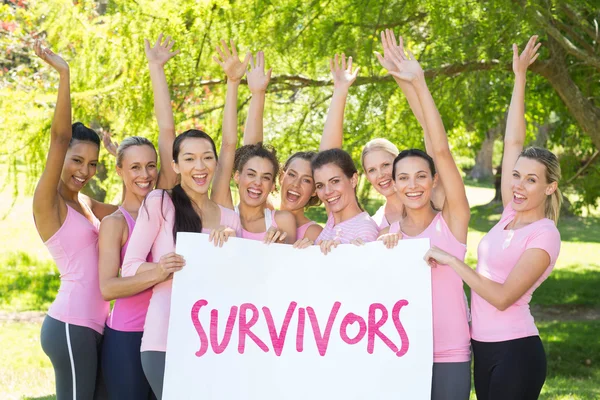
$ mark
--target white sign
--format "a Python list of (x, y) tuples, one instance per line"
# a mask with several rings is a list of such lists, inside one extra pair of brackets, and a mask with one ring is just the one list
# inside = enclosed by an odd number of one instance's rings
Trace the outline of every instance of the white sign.
[(430, 399), (433, 350), (431, 307), (431, 271), (422, 258), (430, 246), (428, 239), (402, 240), (395, 249), (389, 250), (380, 242), (369, 243), (364, 246), (340, 245), (325, 257), (317, 246), (301, 250), (279, 244), (265, 245), (261, 242), (232, 238), (221, 248), (215, 248), (204, 234), (178, 233), (177, 253), (185, 257), (186, 267), (176, 274), (173, 283), (163, 398), (167, 400), (196, 399), (415, 399)]

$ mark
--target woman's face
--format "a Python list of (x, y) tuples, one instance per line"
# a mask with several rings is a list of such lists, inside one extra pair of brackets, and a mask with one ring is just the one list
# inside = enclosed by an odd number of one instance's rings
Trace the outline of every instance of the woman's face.
[(395, 157), (387, 151), (381, 150), (374, 150), (369, 152), (365, 155), (363, 164), (367, 179), (378, 192), (385, 197), (388, 197), (395, 194), (396, 190), (394, 184), (392, 176), (392, 168)]
[(207, 139), (199, 138), (187, 138), (181, 142), (177, 162), (173, 162), (173, 168), (177, 174), (181, 174), (181, 182), (182, 188), (198, 194), (205, 195), (208, 193), (217, 165), (217, 160), (212, 145)]
[(269, 194), (273, 191), (275, 179), (274, 172), (274, 168), (272, 163), (269, 159), (256, 156), (249, 159), (244, 165), (241, 171), (236, 172), (234, 179), (239, 188), (240, 197), (240, 201), (247, 205), (254, 207), (263, 206), (266, 202)]
[(281, 179), (281, 209), (291, 211), (304, 208), (308, 203), (311, 197), (315, 195), (315, 188), (310, 161), (297, 157), (290, 162)]
[(117, 172), (122, 178), (127, 191), (132, 193), (137, 196), (144, 197), (153, 190), (157, 180), (158, 175), (157, 162), (157, 155), (153, 148), (147, 145), (137, 145), (126, 148), (122, 161), (122, 166), (117, 168)]
[(512, 203), (513, 210), (520, 212), (532, 210), (538, 208), (545, 208), (545, 203), (547, 196), (553, 194), (557, 187), (557, 183), (548, 184), (546, 177), (546, 169), (545, 165), (534, 159), (523, 157), (519, 157), (512, 173), (512, 190), (513, 194)]
[(68, 189), (74, 192), (79, 192), (89, 181), (96, 173), (99, 153), (99, 146), (92, 142), (88, 141), (84, 141), (74, 140), (67, 151), (63, 165), (61, 175), (61, 179)]
[(330, 212), (340, 212), (350, 205), (356, 202), (355, 188), (358, 180), (357, 173), (350, 178), (346, 176), (340, 167), (333, 163), (329, 163), (322, 166), (314, 171), (314, 176), (316, 192), (320, 200), (327, 205)]
[(437, 182), (437, 176), (432, 176), (430, 167), (428, 161), (420, 157), (405, 157), (396, 163), (395, 187), (397, 192), (400, 196), (404, 206), (410, 209), (419, 209), (425, 206), (430, 206), (432, 191)]

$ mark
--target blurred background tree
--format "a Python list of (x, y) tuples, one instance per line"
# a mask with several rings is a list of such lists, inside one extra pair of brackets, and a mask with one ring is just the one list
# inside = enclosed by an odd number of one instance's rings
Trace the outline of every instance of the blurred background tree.
[[(552, 0), (479, 2), (470, 0), (407, 1), (355, 0), (182, 0), (178, 1), (130, 0), (117, 1), (2, 0), (0, 10), (0, 161), (9, 165), (12, 177), (4, 184), (13, 184), (17, 196), (17, 168), (26, 168), (30, 191), (43, 167), (58, 78), (32, 54), (31, 46), (34, 38), (42, 38), (71, 64), (72, 75), (73, 118), (97, 129), (109, 131), (117, 141), (129, 135), (142, 135), (156, 140), (157, 131), (152, 108), (152, 94), (143, 48), (143, 38), (155, 39), (161, 31), (174, 37), (182, 53), (166, 66), (178, 131), (200, 126), (219, 141), (225, 84), (223, 75), (212, 59), (215, 45), (220, 38), (237, 40), (239, 52), (265, 50), (267, 66), (274, 69), (265, 112), (265, 139), (278, 148), (282, 158), (299, 149), (317, 149), (332, 90), (327, 59), (340, 52), (351, 55), (362, 72), (350, 91), (345, 124), (345, 147), (358, 161), (362, 145), (372, 137), (386, 137), (402, 148), (423, 146), (421, 130), (396, 85), (380, 66), (372, 52), (380, 50), (379, 31), (389, 27), (402, 34), (426, 70), (430, 86), (444, 120), (456, 158), (468, 178), (491, 182), (500, 162), (505, 118), (512, 87), (512, 42), (523, 48), (530, 35), (539, 34), (544, 46), (529, 76), (526, 104), (529, 142), (549, 147), (560, 156), (563, 173), (561, 185), (574, 201), (568, 205), (577, 214), (597, 205), (600, 194), (600, 168), (598, 163), (600, 144), (600, 54), (598, 50), (600, 9), (594, 1), (564, 1)], [(117, 200), (121, 189), (115, 173), (100, 174), (90, 189), (98, 199)], [(241, 87), (239, 102), (241, 136), (250, 95), (248, 89)], [(114, 169), (114, 160), (103, 151), (101, 161), (106, 172)], [(368, 184), (363, 184), (362, 197), (370, 195)]]

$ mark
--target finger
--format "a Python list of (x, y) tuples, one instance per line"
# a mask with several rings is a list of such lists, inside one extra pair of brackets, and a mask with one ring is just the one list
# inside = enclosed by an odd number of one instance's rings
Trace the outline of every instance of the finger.
[[(247, 52), (245, 58), (243, 62), (243, 66), (246, 70), (249, 63), (250, 57), (251, 59), (252, 54), (251, 52)], [(237, 59), (237, 56), (236, 57)]]
[(144, 47), (146, 52), (148, 52), (150, 49), (150, 44), (148, 40), (149, 39), (144, 39)]
[(173, 40), (166, 46), (166, 50), (168, 50), (170, 52), (173, 47), (175, 43), (175, 41)]
[(213, 56), (213, 60), (223, 68), (224, 68), (224, 65), (222, 61), (221, 63), (221, 59), (220, 61), (216, 56)]
[(160, 33), (154, 46), (155, 47), (159, 46), (162, 41), (163, 35), (163, 33)]
[(342, 53), (341, 58), (342, 66), (342, 70), (346, 70), (347, 69), (346, 66), (346, 57), (344, 53)]
[(538, 58), (539, 54), (540, 53), (536, 54), (535, 55), (530, 61), (529, 64), (530, 65)]
[(532, 54), (537, 53), (542, 44), (541, 42), (539, 43), (537, 43), (537, 44), (532, 51)]
[(209, 238), (208, 240), (209, 242), (212, 241), (216, 233), (216, 230), (212, 230), (210, 234), (209, 233)]
[(264, 52), (260, 51), (259, 50), (258, 56), (259, 54), (259, 59), (258, 66), (264, 69), (265, 64), (264, 63)]
[(386, 35), (384, 31), (381, 31), (381, 41), (384, 53), (385, 55), (387, 50), (388, 45)]
[(334, 64), (335, 70), (336, 72), (339, 68), (339, 58), (337, 52), (334, 57)]
[(225, 40), (222, 39), (221, 42), (224, 54), (225, 54), (227, 58), (231, 57), (231, 54), (229, 49)]
[(171, 36), (167, 36), (165, 40), (162, 44), (162, 47), (167, 47), (171, 40)]
[(351, 72), (352, 72), (352, 57), (351, 55), (348, 59), (347, 68), (348, 71)]
[(267, 230), (264, 241), (264, 243), (269, 243), (271, 239), (275, 232), (276, 231), (272, 228), (268, 229), (270, 230)]
[(226, 57), (220, 46), (216, 46), (216, 50), (219, 56), (223, 61), (224, 59), (225, 61)]
[(332, 72), (334, 72), (334, 68), (333, 59), (329, 59), (330, 72), (334, 73)]
[(238, 57), (237, 48), (236, 50), (236, 45), (233, 39), (231, 39), (230, 42), (232, 53), (233, 56), (237, 58)]
[(270, 82), (272, 72), (272, 68), (270, 68), (267, 73), (267, 78)]
[(361, 67), (358, 67), (354, 72), (352, 76), (353, 76), (353, 80), (354, 79), (357, 77), (358, 73), (359, 72)]
[(278, 240), (281, 242), (282, 242), (286, 239), (287, 235), (287, 232), (283, 232), (283, 234), (282, 232)]
[(275, 231), (275, 232), (271, 237), (270, 241), (268, 242), (269, 244), (272, 243), (276, 242), (277, 240), (280, 236), (280, 231)]
[(374, 53), (380, 64), (383, 64), (384, 60), (383, 62), (383, 58), (382, 56), (379, 52), (375, 51)]
[(413, 53), (409, 50), (408, 49), (409, 60), (415, 60), (416, 62), (416, 58)]
[(179, 54), (180, 54), (181, 50), (179, 49), (177, 50), (176, 50), (173, 52), (172, 52), (169, 54), (171, 58)]
[(251, 55), (249, 62), (250, 68), (253, 69), (255, 68), (254, 59), (253, 55)]
[(512, 48), (513, 46), (513, 62), (515, 62), (519, 57), (518, 48), (517, 44), (513, 43)]

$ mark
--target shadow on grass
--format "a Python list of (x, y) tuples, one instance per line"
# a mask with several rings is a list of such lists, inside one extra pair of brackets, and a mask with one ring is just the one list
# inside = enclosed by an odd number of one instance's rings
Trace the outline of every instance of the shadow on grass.
[(43, 310), (47, 308), (54, 299), (60, 284), (60, 279), (53, 262), (39, 260), (23, 252), (5, 254), (0, 261), (0, 306), (3, 310), (12, 311)]
[[(594, 217), (580, 217), (575, 216), (571, 217), (564, 217), (559, 220), (558, 228), (561, 234), (561, 240), (571, 242), (579, 242), (600, 243), (600, 218)], [(475, 230), (486, 233), (499, 221), (503, 209), (501, 203), (492, 203), (484, 205), (478, 206), (471, 208), (471, 218), (469, 228)]]

